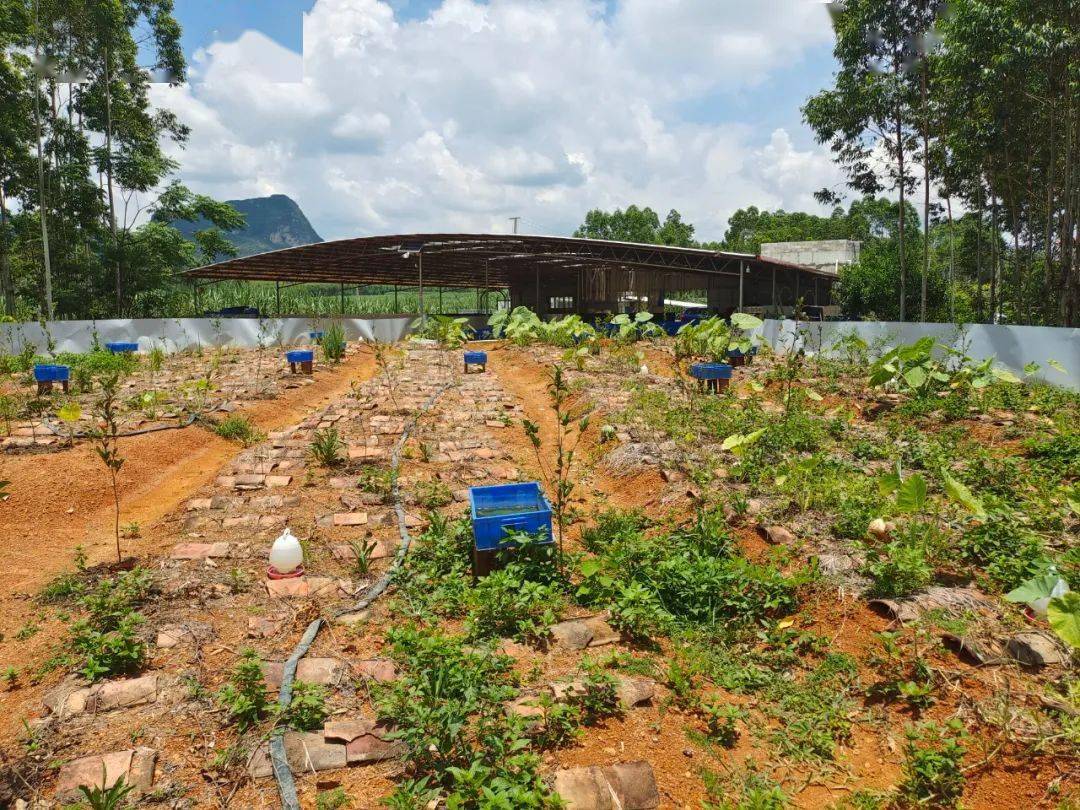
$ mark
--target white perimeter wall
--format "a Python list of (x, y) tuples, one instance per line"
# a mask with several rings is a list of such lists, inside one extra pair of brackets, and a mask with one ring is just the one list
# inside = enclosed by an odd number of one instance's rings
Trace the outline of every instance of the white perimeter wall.
[[(977, 324), (960, 327), (954, 324), (881, 322), (831, 322), (813, 323), (801, 322), (797, 328), (806, 334), (795, 342), (809, 351), (829, 353), (839, 338), (854, 331), (873, 348), (885, 351), (900, 344), (909, 344), (925, 336), (934, 336), (940, 344), (962, 350), (976, 361), (994, 356), (998, 365), (1022, 377), (1025, 365), (1033, 361), (1042, 367), (1035, 377), (1060, 386), (1080, 391), (1080, 329), (1051, 327)], [(767, 320), (763, 328), (763, 340), (778, 352), (789, 351), (796, 333), (796, 324), (790, 320)], [(1048, 366), (1047, 360), (1055, 360), (1065, 368), (1065, 374)]]
[[(144, 352), (156, 344), (172, 351), (200, 346), (291, 346), (309, 343), (308, 334), (313, 329), (324, 330), (333, 322), (342, 324), (347, 339), (392, 342), (406, 337), (416, 316), (391, 316), (363, 318), (323, 318), (315, 321), (305, 318), (259, 319), (243, 318), (140, 319), (96, 321), (59, 321), (46, 324), (57, 351), (84, 352), (92, 346), (95, 329), (100, 344), (113, 341), (136, 341)], [(976, 360), (994, 356), (998, 364), (1020, 376), (1029, 361), (1042, 366), (1037, 376), (1051, 383), (1080, 390), (1080, 329), (1002, 325), (973, 325), (962, 327), (951, 324), (877, 322), (800, 323), (798, 328), (807, 333), (802, 342), (807, 350), (828, 353), (839, 338), (854, 331), (872, 347), (882, 350), (932, 334), (941, 344), (963, 349)], [(0, 324), (0, 350), (17, 353), (27, 341), (40, 353), (46, 353), (49, 344), (44, 329), (37, 323)], [(763, 328), (763, 340), (779, 353), (790, 350), (797, 325), (791, 320), (767, 320)], [(1068, 372), (1064, 374), (1046, 365), (1051, 358), (1061, 364)], [(479, 326), (486, 319), (477, 317), (473, 326)]]

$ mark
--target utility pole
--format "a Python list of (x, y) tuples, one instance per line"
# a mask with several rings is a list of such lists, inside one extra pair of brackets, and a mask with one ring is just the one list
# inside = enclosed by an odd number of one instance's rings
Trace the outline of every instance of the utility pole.
[(513, 222), (513, 234), (518, 234), (518, 225), (521, 218), (520, 216), (513, 216), (508, 219)]

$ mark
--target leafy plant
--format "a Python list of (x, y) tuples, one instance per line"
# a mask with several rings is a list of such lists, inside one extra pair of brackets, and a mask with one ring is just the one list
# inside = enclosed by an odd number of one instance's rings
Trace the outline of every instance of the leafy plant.
[(931, 722), (907, 730), (903, 768), (904, 779), (899, 787), (900, 798), (912, 805), (919, 806), (952, 807), (957, 805), (963, 792), (965, 782), (962, 767), (965, 750), (963, 743), (967, 736), (960, 721), (954, 719), (943, 725)]
[(1080, 593), (1070, 591), (1061, 596), (1051, 599), (1047, 608), (1047, 618), (1051, 627), (1060, 638), (1073, 649), (1080, 648)]
[(325, 331), (321, 343), (322, 352), (327, 361), (336, 363), (341, 361), (345, 356), (347, 343), (345, 338), (344, 329), (340, 323), (334, 322)]
[(328, 710), (326, 706), (326, 689), (320, 685), (297, 680), (293, 684), (291, 701), (284, 713), (284, 720), (289, 727), (302, 731), (309, 731), (321, 728), (328, 714)]
[(526, 307), (519, 306), (511, 310), (498, 310), (489, 317), (488, 324), (493, 328), (493, 335), (497, 338), (503, 337), (518, 345), (527, 345), (537, 340), (543, 328), (543, 323), (537, 315)]
[(345, 448), (345, 444), (336, 428), (330, 427), (316, 430), (313, 435), (313, 440), (309, 447), (309, 455), (320, 465), (324, 467), (335, 467), (343, 461), (342, 452)]
[(371, 566), (373, 552), (377, 549), (378, 545), (376, 541), (360, 539), (350, 541), (350, 546), (354, 554), (355, 559), (353, 564), (355, 572), (361, 577), (365, 577), (369, 574)]
[(473, 330), (468, 325), (468, 319), (464, 317), (456, 317), (441, 315), (427, 315), (426, 318), (416, 320), (412, 326), (417, 337), (434, 340), (444, 349), (457, 349), (464, 345)]
[(242, 732), (263, 719), (268, 713), (272, 705), (270, 696), (265, 685), (262, 666), (257, 653), (251, 649), (245, 649), (230, 675), (230, 682), (222, 687), (217, 694), (217, 701), (227, 712), (229, 719), (237, 723)]
[(118, 564), (122, 559), (120, 540), (120, 514), (118, 480), (118, 475), (125, 461), (118, 450), (119, 426), (119, 417), (116, 400), (120, 378), (114, 373), (103, 378), (101, 382), (101, 394), (96, 404), (97, 409), (96, 414), (102, 423), (92, 433), (96, 453), (105, 465), (110, 480), (114, 504), (114, 531)]
[(263, 440), (264, 436), (247, 417), (240, 415), (229, 415), (214, 426), (214, 432), (225, 439), (238, 442), (246, 446), (250, 446)]
[(121, 807), (127, 796), (134, 790), (134, 786), (127, 783), (124, 776), (120, 776), (114, 784), (108, 788), (104, 787), (107, 778), (105, 765), (102, 763), (102, 784), (92, 786), (80, 785), (79, 790), (90, 810), (116, 810)]
[(541, 453), (542, 445), (539, 426), (530, 420), (522, 420), (523, 427), (536, 455), (539, 466), (550, 489), (554, 489), (555, 501), (552, 506), (558, 528), (560, 548), (563, 544), (568, 504), (576, 484), (573, 475), (575, 452), (589, 424), (589, 415), (580, 408), (574, 409), (571, 403), (571, 392), (561, 367), (556, 363), (551, 369), (548, 389), (551, 407), (557, 426), (555, 442), (555, 462), (553, 468), (545, 461)]
[(630, 344), (642, 339), (662, 337), (664, 332), (658, 325), (652, 322), (653, 317), (652, 313), (645, 311), (640, 311), (632, 315), (621, 313), (612, 317), (608, 325), (613, 332), (614, 339), (621, 344)]
[(724, 704), (717, 702), (710, 702), (702, 705), (701, 710), (705, 719), (707, 733), (710, 738), (726, 748), (733, 747), (738, 739), (738, 732), (737, 721), (745, 720), (748, 716), (746, 711), (733, 704)]
[(730, 317), (732, 335), (728, 347), (728, 351), (737, 351), (743, 354), (748, 354), (760, 341), (753, 332), (763, 326), (763, 321), (755, 316), (735, 311)]

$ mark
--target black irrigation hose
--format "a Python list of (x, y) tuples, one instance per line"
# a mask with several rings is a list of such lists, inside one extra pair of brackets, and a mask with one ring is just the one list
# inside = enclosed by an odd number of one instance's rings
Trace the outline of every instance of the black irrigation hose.
[[(403, 564), (411, 542), (411, 537), (406, 526), (406, 517), (401, 498), (397, 475), (402, 449), (419, 420), (454, 383), (450, 382), (441, 387), (418, 410), (404, 428), (391, 456), (392, 496), (402, 542), (391, 566), (381, 578), (368, 588), (356, 604), (333, 613), (331, 618), (364, 610), (383, 594), (397, 572)], [(278, 727), (273, 731), (270, 741), (270, 756), (273, 774), (277, 782), (283, 810), (301, 810), (294, 778), (288, 763), (284, 743), (284, 727)], [(287, 710), (291, 702), (292, 688), (298, 662), (307, 652), (325, 621), (322, 617), (314, 620), (306, 629), (299, 643), (285, 664), (278, 701), (281, 712)]]
[[(196, 422), (203, 414), (193, 414), (185, 421), (171, 425), (162, 425), (116, 434), (117, 438), (123, 438), (147, 434), (162, 431), (187, 428)], [(84, 432), (70, 434), (52, 423), (47, 421), (42, 421), (41, 425), (57, 436), (68, 438), (82, 439), (91, 437), (92, 434)]]

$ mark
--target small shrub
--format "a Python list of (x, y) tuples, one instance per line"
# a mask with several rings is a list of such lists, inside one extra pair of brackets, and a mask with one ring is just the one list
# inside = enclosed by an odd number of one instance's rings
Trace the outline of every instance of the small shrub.
[(112, 629), (103, 630), (93, 626), (85, 620), (77, 622), (73, 627), (72, 646), (85, 660), (80, 672), (89, 680), (96, 681), (109, 676), (135, 672), (141, 669), (146, 657), (146, 643), (137, 635), (137, 629), (144, 619), (139, 613), (130, 613), (122, 618)]
[(431, 510), (449, 505), (453, 500), (451, 492), (445, 483), (437, 480), (419, 482), (415, 488), (416, 501), (426, 509)]
[(617, 691), (617, 683), (614, 677), (605, 673), (594, 672), (589, 674), (583, 681), (584, 691), (580, 696), (575, 697), (573, 703), (580, 709), (582, 721), (585, 725), (594, 725), (601, 720), (609, 717), (622, 715), (622, 710)]
[(313, 436), (313, 440), (309, 448), (309, 454), (315, 462), (324, 467), (333, 467), (341, 463), (343, 459), (342, 454), (345, 444), (336, 428), (332, 427), (316, 430)]
[(962, 762), (965, 752), (963, 741), (967, 736), (960, 721), (954, 719), (943, 725), (931, 722), (907, 730), (903, 768), (904, 779), (899, 787), (899, 797), (906, 805), (916, 807), (932, 806), (937, 807), (956, 807), (963, 793), (965, 781), (962, 769)]
[(292, 728), (302, 731), (309, 731), (321, 728), (328, 713), (326, 706), (326, 689), (320, 685), (297, 680), (294, 682), (291, 700), (285, 712), (285, 721)]
[(342, 787), (336, 787), (334, 789), (318, 793), (316, 797), (316, 810), (343, 810), (351, 805), (351, 799)]
[(344, 358), (346, 351), (346, 342), (343, 327), (338, 323), (332, 323), (325, 332), (322, 339), (321, 346), (325, 359), (331, 362), (339, 362)]
[(372, 561), (372, 555), (378, 546), (377, 542), (373, 540), (352, 540), (349, 544), (355, 554), (354, 569), (357, 575), (361, 577), (365, 577), (369, 574)]
[(243, 652), (230, 677), (230, 682), (221, 688), (217, 695), (217, 701), (227, 711), (229, 719), (236, 722), (242, 731), (262, 720), (268, 713), (271, 707), (271, 699), (265, 684), (262, 666), (257, 653), (250, 648)]
[(263, 434), (253, 425), (247, 417), (239, 415), (230, 415), (215, 425), (214, 432), (225, 439), (238, 442), (246, 446), (250, 446), (259, 442), (264, 438)]
[[(127, 783), (125, 777), (121, 776), (111, 787), (107, 788), (97, 785), (90, 787), (81, 784), (78, 788), (90, 810), (116, 810), (122, 806), (128, 794), (134, 790), (134, 786)], [(102, 782), (105, 782), (105, 767), (103, 763), (102, 768)]]
[(929, 564), (925, 546), (919, 542), (908, 539), (901, 539), (889, 543), (883, 547), (869, 550), (865, 571), (873, 580), (873, 591), (876, 596), (897, 597), (907, 596), (924, 589), (933, 581), (933, 567)]
[(738, 739), (739, 732), (736, 724), (740, 720), (745, 720), (748, 715), (745, 711), (734, 705), (711, 702), (703, 705), (701, 709), (704, 716), (707, 733), (710, 739), (729, 749), (734, 746)]

